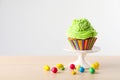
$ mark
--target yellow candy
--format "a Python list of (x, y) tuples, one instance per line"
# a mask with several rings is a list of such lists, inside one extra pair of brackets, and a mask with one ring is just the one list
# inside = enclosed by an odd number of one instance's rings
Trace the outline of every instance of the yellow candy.
[(97, 66), (94, 64), (92, 64), (91, 67), (95, 69), (97, 69)]
[(76, 73), (77, 72), (73, 70), (72, 69), (71, 74), (75, 75)]
[(80, 66), (81, 65), (77, 65), (76, 68), (76, 70), (79, 70)]
[(43, 67), (45, 71), (50, 71), (50, 67), (47, 65), (46, 65)]
[(62, 69), (60, 68), (65, 67), (61, 64), (57, 64), (56, 66), (58, 69)]
[(95, 64), (98, 69), (99, 67), (99, 63), (97, 62), (93, 63)]
[(95, 62), (94, 64), (95, 66), (97, 70), (98, 68), (98, 66)]

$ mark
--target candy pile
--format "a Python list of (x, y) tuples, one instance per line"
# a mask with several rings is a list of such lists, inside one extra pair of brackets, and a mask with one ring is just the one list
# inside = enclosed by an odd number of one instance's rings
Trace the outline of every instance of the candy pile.
[(64, 69), (65, 71), (65, 66), (64, 68), (63, 64), (56, 64), (56, 67), (52, 67), (51, 70), (50, 67), (47, 65), (46, 65), (43, 67), (45, 71), (50, 71), (50, 70), (54, 73), (57, 73), (58, 69), (63, 71)]
[[(75, 75), (76, 73), (77, 75), (77, 72), (83, 73), (85, 70), (85, 68), (79, 65), (74, 66), (76, 65), (72, 64), (71, 64), (70, 63), (69, 68), (71, 72), (71, 74)], [(46, 65), (43, 67), (45, 71), (50, 71), (54, 73), (57, 73), (59, 69), (60, 70), (63, 70), (61, 71), (65, 70), (65, 66), (64, 68), (63, 64), (56, 64), (56, 67), (52, 67), (50, 70), (50, 67), (47, 65)], [(94, 74), (96, 69), (100, 68), (99, 67), (99, 62), (96, 62), (92, 64), (91, 65), (89, 69), (89, 72), (92, 74)]]

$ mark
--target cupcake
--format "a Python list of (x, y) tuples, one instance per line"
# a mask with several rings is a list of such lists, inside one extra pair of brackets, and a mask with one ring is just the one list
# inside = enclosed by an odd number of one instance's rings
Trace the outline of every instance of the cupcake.
[(68, 40), (73, 48), (76, 50), (91, 50), (97, 38), (96, 36), (97, 34), (96, 30), (93, 28), (91, 24), (87, 19), (83, 18), (81, 19), (77, 19), (73, 20), (73, 22), (71, 26), (69, 28), (66, 33), (68, 37)]

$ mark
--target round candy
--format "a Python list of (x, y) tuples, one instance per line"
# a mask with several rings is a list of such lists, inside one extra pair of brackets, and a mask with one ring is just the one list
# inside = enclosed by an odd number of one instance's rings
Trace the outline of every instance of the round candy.
[(75, 75), (76, 73), (77, 72), (73, 70), (72, 69), (71, 74)]
[(49, 71), (50, 69), (51, 68), (47, 65), (46, 65), (43, 67), (45, 71)]
[(98, 69), (99, 67), (99, 62), (95, 62), (94, 64), (95, 64)]
[(71, 70), (75, 69), (75, 65), (74, 64), (70, 64), (70, 69), (73, 69)]
[(58, 73), (56, 72), (58, 71), (56, 67), (52, 67), (51, 71), (54, 73)]
[(80, 67), (79, 70), (82, 74), (85, 70), (84, 67)]
[(94, 69), (98, 69), (99, 65), (98, 67), (98, 64), (94, 63), (94, 64), (96, 68)]
[(58, 64), (55, 66), (59, 69), (63, 67), (63, 65), (62, 64)]
[(94, 64), (92, 64), (91, 67), (95, 69), (98, 67)]
[(77, 65), (76, 68), (76, 70), (79, 70), (80, 66), (81, 65)]
[(95, 73), (95, 69), (91, 67), (90, 66), (89, 71), (92, 75), (93, 74)]
[(62, 70), (62, 71), (66, 69), (63, 67), (59, 69)]

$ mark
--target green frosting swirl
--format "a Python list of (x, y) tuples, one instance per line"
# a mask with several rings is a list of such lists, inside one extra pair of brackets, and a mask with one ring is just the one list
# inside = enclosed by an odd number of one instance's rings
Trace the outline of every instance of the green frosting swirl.
[(67, 31), (67, 36), (72, 38), (81, 39), (86, 39), (91, 37), (95, 37), (97, 34), (96, 30), (95, 30), (87, 19), (83, 18), (79, 20), (77, 19), (73, 20), (72, 26), (70, 26), (70, 27)]

